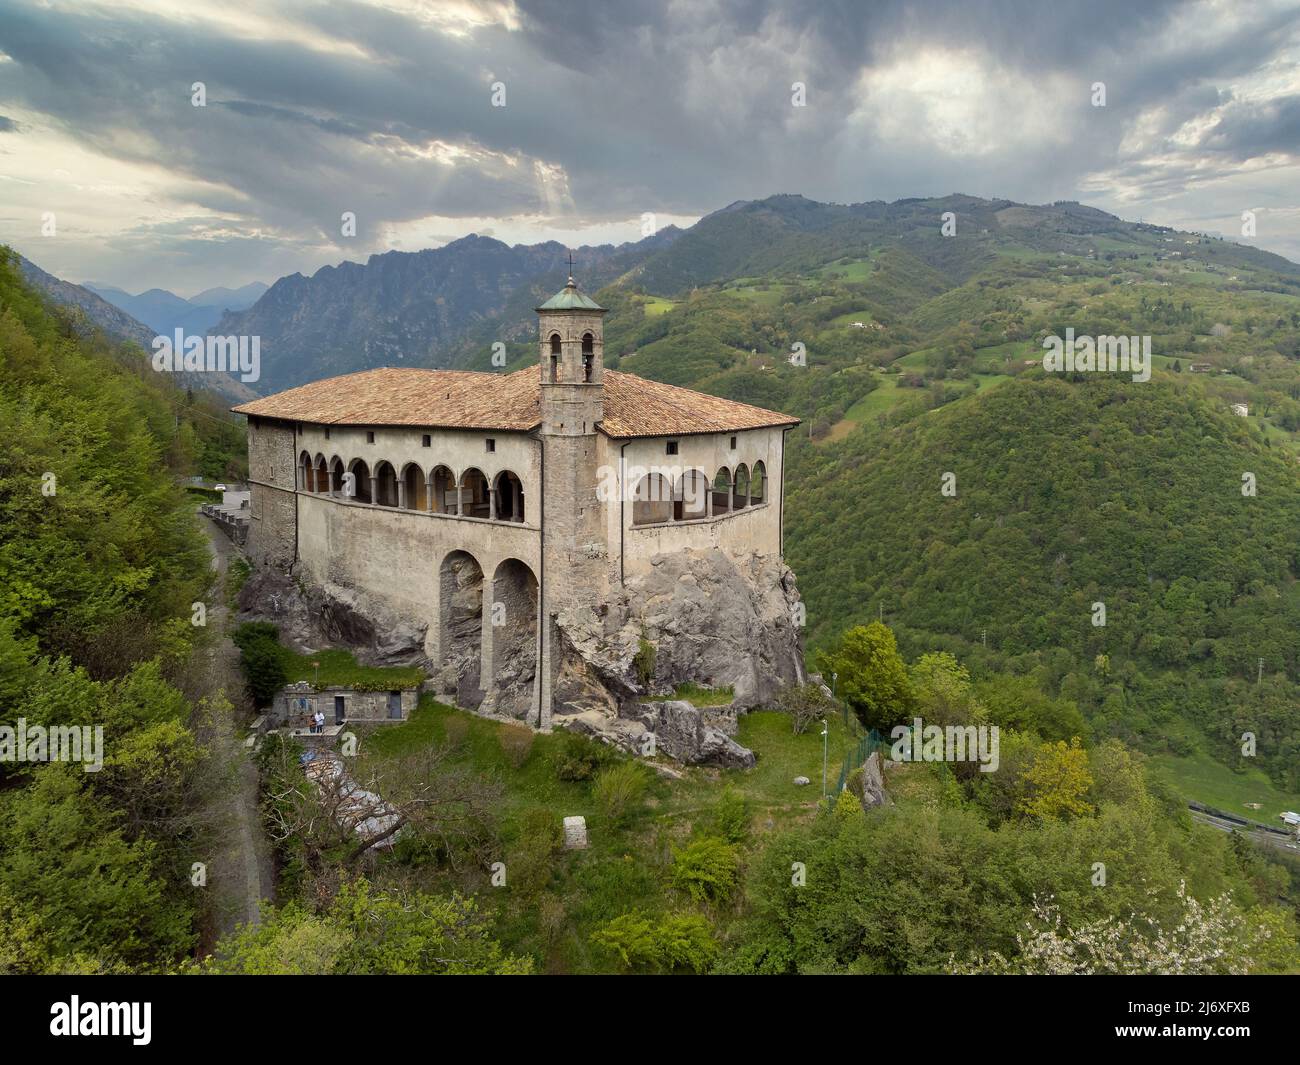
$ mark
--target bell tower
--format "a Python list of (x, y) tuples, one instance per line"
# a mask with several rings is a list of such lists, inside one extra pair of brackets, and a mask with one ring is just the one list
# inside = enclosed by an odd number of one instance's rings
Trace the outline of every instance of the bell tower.
[(607, 311), (581, 292), (571, 275), (563, 289), (539, 307), (539, 371), (544, 527), (540, 605), (539, 726), (549, 726), (554, 690), (563, 666), (556, 619), (566, 608), (604, 601), (608, 551), (603, 505), (599, 496), (601, 445), (596, 431), (604, 410), (603, 318)]
[(603, 317), (607, 312), (579, 290), (576, 282), (571, 275), (563, 289), (536, 309), (539, 316), (540, 336), (539, 370), (541, 390), (542, 433), (546, 435), (575, 436), (594, 434), (596, 424), (603, 416)]

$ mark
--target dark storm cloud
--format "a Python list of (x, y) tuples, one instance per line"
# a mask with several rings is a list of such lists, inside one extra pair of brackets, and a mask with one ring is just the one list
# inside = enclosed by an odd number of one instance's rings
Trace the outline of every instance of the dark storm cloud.
[[(1080, 173), (1109, 172), (1119, 181), (1148, 180), (1155, 195), (1173, 195), (1188, 173), (1199, 179), (1261, 152), (1296, 153), (1296, 97), (1237, 99), (1220, 87), (1264, 67), (1296, 43), (1297, 8), (1199, 8), (1176, 2), (853, 2), (719, 0), (676, 4), (518, 0), (506, 24), (476, 25), (457, 33), (408, 13), (359, 3), (252, 7), (302, 31), (254, 34), (227, 24), (142, 10), (0, 2), (0, 105), (41, 116), (50, 126), (108, 158), (168, 167), (195, 209), (235, 215), (282, 247), (337, 240), (339, 215), (349, 209), (369, 228), (427, 217), (498, 218), (530, 212), (578, 223), (626, 218), (646, 210), (696, 215), (737, 199), (790, 190), (841, 201), (961, 192), (1041, 201), (1074, 194)], [(919, 102), (908, 96), (909, 78), (936, 76), (923, 57), (937, 53), (968, 74)], [(169, 254), (189, 253), (179, 234), (142, 226), (120, 239), (172, 241)], [(1090, 85), (1107, 83), (1107, 107), (1089, 107)], [(791, 83), (807, 83), (808, 107), (791, 107)], [(191, 107), (190, 85), (205, 82), (209, 106)], [(506, 85), (507, 107), (492, 107), (490, 85)]]

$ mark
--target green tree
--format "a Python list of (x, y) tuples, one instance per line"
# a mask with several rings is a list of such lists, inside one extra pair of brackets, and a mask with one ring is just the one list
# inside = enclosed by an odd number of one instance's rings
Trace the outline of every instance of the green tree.
[(821, 667), (824, 674), (837, 673), (837, 692), (853, 709), (864, 725), (884, 731), (907, 716), (915, 704), (906, 666), (898, 652), (894, 633), (879, 621), (847, 630), (836, 649), (822, 656)]

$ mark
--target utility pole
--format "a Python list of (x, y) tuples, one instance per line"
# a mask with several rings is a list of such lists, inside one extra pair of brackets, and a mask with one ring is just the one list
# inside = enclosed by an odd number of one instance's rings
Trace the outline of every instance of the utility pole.
[(827, 721), (824, 717), (823, 722), (823, 729), (821, 734), (824, 742), (823, 765), (823, 802), (827, 797), (827, 772), (828, 750), (828, 737), (829, 731)]

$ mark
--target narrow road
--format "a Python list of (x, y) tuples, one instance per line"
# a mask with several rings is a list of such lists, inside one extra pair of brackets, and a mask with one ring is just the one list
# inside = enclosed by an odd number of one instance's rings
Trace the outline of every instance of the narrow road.
[[(274, 865), (259, 813), (258, 773), (248, 750), (229, 712), (213, 714), (207, 739), (216, 777), (224, 786), (211, 795), (210, 811), (217, 847), (209, 872), (209, 890), (213, 891), (212, 920), (215, 937), (225, 936), (244, 923), (260, 924), (260, 904), (263, 900), (274, 901)], [(207, 614), (207, 628), (214, 636), (207, 653), (223, 667), (218, 676), (238, 677), (239, 652), (229, 637), (229, 612), (225, 600), (225, 579), (230, 559), (240, 556), (240, 550), (209, 518), (199, 516), (213, 553), (212, 565), (218, 576)]]

